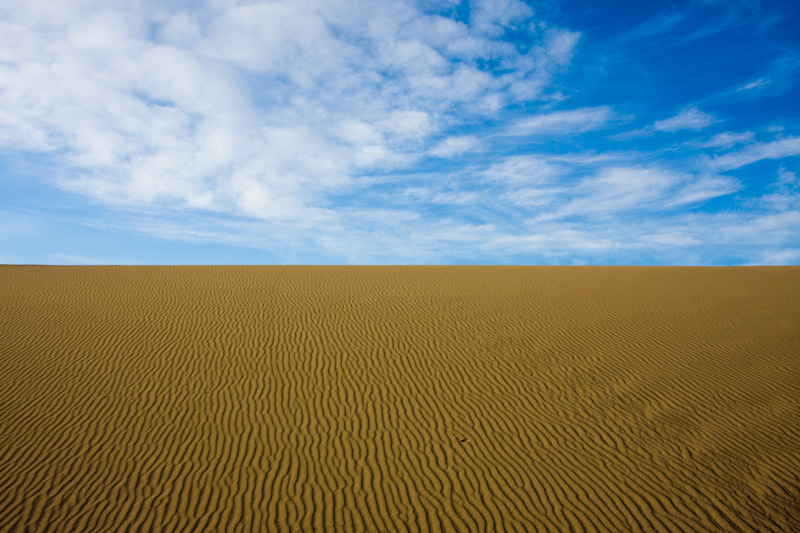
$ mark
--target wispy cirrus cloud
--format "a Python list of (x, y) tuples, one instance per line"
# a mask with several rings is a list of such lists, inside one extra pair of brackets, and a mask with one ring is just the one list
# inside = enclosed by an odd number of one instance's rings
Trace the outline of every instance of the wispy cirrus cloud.
[(763, 87), (773, 82), (769, 79), (760, 78), (750, 82), (743, 85), (736, 90), (736, 92), (747, 91), (758, 88)]
[(621, 140), (626, 140), (638, 137), (652, 136), (656, 133), (672, 133), (684, 130), (699, 131), (711, 125), (716, 121), (713, 116), (700, 111), (696, 106), (692, 105), (682, 109), (679, 113), (671, 117), (657, 121), (645, 127), (618, 134), (614, 138)]
[(716, 168), (723, 170), (730, 170), (739, 168), (760, 161), (768, 159), (780, 159), (800, 155), (800, 137), (793, 136), (764, 143), (756, 143), (750, 144), (737, 151), (724, 154), (711, 159), (711, 164)]
[(690, 106), (682, 110), (676, 115), (667, 119), (656, 121), (652, 126), (653, 131), (669, 132), (673, 132), (681, 130), (690, 130), (697, 131), (711, 125), (714, 121), (714, 117), (701, 111), (694, 106)]
[(590, 214), (596, 216), (618, 218), (632, 211), (670, 210), (688, 204), (702, 202), (737, 191), (742, 185), (735, 179), (722, 176), (702, 176), (690, 175), (658, 167), (626, 166), (612, 166), (602, 168), (577, 183), (570, 191), (573, 198), (567, 203), (552, 213), (544, 215), (545, 219), (550, 219)]
[(464, 153), (473, 150), (479, 149), (480, 143), (479, 139), (473, 135), (459, 135), (445, 138), (433, 146), (427, 153), (433, 156), (443, 158), (450, 158)]
[(533, 115), (517, 121), (502, 131), (502, 135), (517, 136), (542, 135), (558, 135), (582, 133), (604, 127), (613, 118), (613, 110), (607, 106), (601, 106), (592, 108), (584, 108), (562, 111), (558, 111)]
[(739, 144), (749, 143), (754, 137), (754, 132), (743, 132), (739, 133), (733, 132), (723, 132), (715, 135), (706, 141), (699, 143), (699, 147), (706, 148), (727, 149)]
[(549, 162), (547, 157), (543, 157), (539, 155), (517, 155), (505, 158), (501, 161), (492, 164), (489, 168), (482, 172), (483, 177), (493, 182), (510, 183), (541, 183), (555, 180), (564, 173), (564, 167)]
[(800, 55), (794, 48), (786, 50), (778, 57), (762, 68), (759, 76), (739, 85), (727, 94), (740, 97), (755, 98), (763, 96), (777, 96), (789, 90), (798, 80), (798, 71), (800, 71)]

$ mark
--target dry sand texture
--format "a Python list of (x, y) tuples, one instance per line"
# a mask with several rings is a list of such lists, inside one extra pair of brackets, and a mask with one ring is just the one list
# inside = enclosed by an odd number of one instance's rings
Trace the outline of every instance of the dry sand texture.
[(206, 531), (800, 531), (800, 268), (402, 267), (9, 267), (0, 270), (0, 531)]

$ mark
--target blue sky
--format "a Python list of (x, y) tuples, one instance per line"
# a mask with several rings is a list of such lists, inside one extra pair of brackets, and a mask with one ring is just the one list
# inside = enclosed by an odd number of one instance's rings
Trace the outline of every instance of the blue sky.
[(682, 2), (355, 0), (234, 1), (1, 0), (0, 5), (0, 263), (93, 264), (607, 264), (726, 265), (800, 264), (800, 6), (795, 2), (706, 1)]

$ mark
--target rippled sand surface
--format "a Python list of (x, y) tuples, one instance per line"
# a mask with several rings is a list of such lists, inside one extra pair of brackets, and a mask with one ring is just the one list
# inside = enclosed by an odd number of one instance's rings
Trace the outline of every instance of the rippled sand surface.
[(470, 267), (61, 267), (0, 266), (0, 531), (750, 531), (800, 531), (800, 268)]

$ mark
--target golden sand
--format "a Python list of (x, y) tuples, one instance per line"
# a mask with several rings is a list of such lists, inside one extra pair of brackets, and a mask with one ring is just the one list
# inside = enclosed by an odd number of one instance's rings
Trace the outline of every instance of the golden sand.
[(470, 267), (20, 267), (0, 267), (0, 531), (726, 531), (752, 532), (800, 530), (800, 268)]

